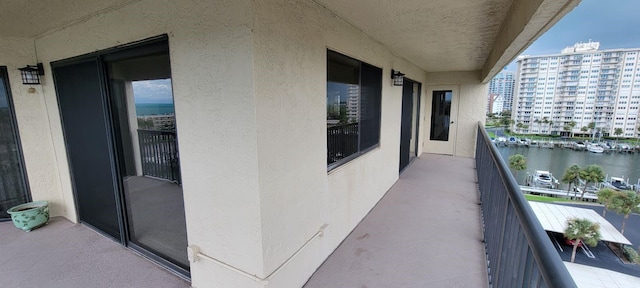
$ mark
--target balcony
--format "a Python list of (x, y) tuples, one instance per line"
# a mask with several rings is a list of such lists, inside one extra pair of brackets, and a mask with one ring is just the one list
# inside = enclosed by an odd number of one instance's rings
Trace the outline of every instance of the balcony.
[(165, 287), (169, 288), (190, 287), (188, 282), (168, 272), (159, 266), (134, 253), (126, 248), (81, 224), (74, 224), (62, 218), (58, 217), (51, 219), (47, 225), (28, 233), (15, 228), (11, 222), (0, 222), (0, 265), (4, 268), (0, 271), (1, 287), (7, 287)]
[[(522, 195), (506, 165), (484, 131), (483, 127), (479, 127), (475, 159), (426, 154), (415, 160), (403, 173), (398, 181), (308, 281), (305, 287), (414, 287), (418, 286), (463, 287), (517, 287), (538, 284), (544, 287), (575, 287), (573, 280)], [(9, 222), (0, 223), (0, 262), (3, 266), (0, 278), (7, 287), (86, 287), (98, 285), (104, 287), (188, 287), (189, 283), (157, 266), (138, 255), (81, 224), (73, 224), (62, 218), (53, 218), (48, 225), (28, 233), (18, 230)]]
[[(551, 287), (577, 287), (521, 193), (506, 165), (480, 126), (475, 160), (445, 156), (425, 154), (411, 164), (392, 188), (315, 273), (304, 287), (472, 287), (522, 287), (526, 286)], [(441, 179), (455, 179), (445, 182)]]

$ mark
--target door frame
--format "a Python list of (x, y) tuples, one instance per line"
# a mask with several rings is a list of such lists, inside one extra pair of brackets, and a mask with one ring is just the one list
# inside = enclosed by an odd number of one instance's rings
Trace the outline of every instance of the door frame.
[[(414, 159), (417, 158), (420, 144), (419, 138), (420, 132), (420, 111), (422, 88), (422, 83), (405, 77), (405, 81), (403, 84), (403, 89), (401, 95), (401, 110), (400, 133), (400, 140), (399, 165), (402, 165), (402, 159), (405, 157), (409, 157), (405, 166), (403, 167), (399, 167), (400, 174), (405, 168), (409, 166)], [(409, 137), (407, 145), (409, 145), (408, 150), (409, 150), (407, 155), (402, 155), (403, 151), (402, 150), (403, 135), (402, 131), (404, 122), (404, 96), (405, 98), (404, 89), (405, 85), (410, 83), (412, 92), (410, 101), (412, 106), (410, 111), (411, 115), (410, 123), (412, 127), (411, 131), (409, 131)], [(411, 150), (411, 139), (414, 138), (414, 150), (412, 154)], [(417, 91), (413, 90), (416, 86), (417, 84)], [(414, 93), (416, 97), (414, 104)], [(413, 132), (415, 128), (415, 134)]]
[[(130, 228), (127, 220), (129, 216), (126, 208), (123, 183), (119, 176), (121, 172), (121, 161), (116, 143), (120, 138), (115, 127), (114, 118), (106, 65), (107, 61), (113, 61), (143, 54), (151, 54), (159, 51), (166, 46), (168, 50), (169, 42), (168, 35), (165, 34), (114, 47), (108, 48), (94, 52), (65, 59), (51, 62), (54, 84), (56, 77), (54, 70), (58, 67), (62, 67), (89, 61), (98, 61), (101, 101), (103, 102), (104, 112), (108, 120), (106, 124), (109, 146), (109, 155), (111, 159), (112, 179), (115, 185), (116, 207), (120, 232), (120, 239), (115, 239), (124, 247), (137, 252), (146, 258), (185, 279), (190, 280), (190, 270), (185, 269), (158, 255), (130, 241)], [(78, 194), (73, 173), (65, 131), (62, 115), (60, 119), (67, 161), (70, 173), (70, 180), (76, 208), (76, 216), (79, 221), (99, 233), (113, 239), (114, 237), (81, 220), (79, 212)], [(58, 112), (62, 111), (56, 87), (56, 95)]]
[[(459, 122), (460, 85), (456, 84), (446, 84), (442, 85), (428, 85), (426, 88), (425, 111), (428, 111), (428, 117), (425, 117), (424, 135), (425, 135), (423, 143), (423, 152), (426, 152), (436, 154), (450, 155), (452, 156), (456, 154), (457, 130)], [(433, 115), (433, 91), (452, 91), (452, 100), (450, 113), (452, 115), (450, 119), (453, 129), (450, 128), (449, 133), (449, 140), (447, 141), (431, 140), (431, 123)]]

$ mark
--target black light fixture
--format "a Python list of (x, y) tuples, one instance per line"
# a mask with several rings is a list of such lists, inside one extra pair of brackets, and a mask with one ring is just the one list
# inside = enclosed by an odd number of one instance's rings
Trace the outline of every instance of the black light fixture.
[(393, 85), (396, 86), (403, 86), (404, 74), (398, 71), (392, 69), (391, 77), (393, 80)]
[(40, 84), (41, 84), (40, 77), (40, 76), (44, 75), (44, 70), (43, 65), (42, 63), (38, 63), (35, 65), (26, 65), (28, 66), (22, 68), (18, 68), (19, 71), (20, 69), (23, 84), (27, 85)]

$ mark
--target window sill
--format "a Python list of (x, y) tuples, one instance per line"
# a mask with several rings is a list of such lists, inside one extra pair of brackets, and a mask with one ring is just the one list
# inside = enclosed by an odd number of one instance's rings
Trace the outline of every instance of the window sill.
[(381, 144), (377, 144), (364, 150), (353, 154), (349, 156), (331, 164), (327, 166), (327, 170), (328, 176), (336, 171), (340, 170), (339, 168), (347, 166), (346, 164), (351, 163), (355, 160), (365, 155), (374, 150), (378, 150)]

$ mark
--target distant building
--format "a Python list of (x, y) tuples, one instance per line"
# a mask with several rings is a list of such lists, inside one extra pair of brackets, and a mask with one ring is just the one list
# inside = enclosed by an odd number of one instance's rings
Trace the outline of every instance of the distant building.
[[(525, 125), (515, 129), (517, 133), (566, 135), (571, 134), (588, 134), (598, 131), (604, 136), (614, 136), (617, 128), (621, 129), (620, 137), (638, 137), (637, 122), (640, 103), (640, 66), (638, 62), (640, 48), (599, 50), (600, 42), (591, 42), (585, 43), (578, 43), (562, 50), (560, 54), (533, 56), (519, 56), (518, 63), (516, 93), (512, 114), (513, 121)], [(595, 123), (595, 131), (582, 132), (581, 127), (588, 127), (591, 122)], [(573, 128), (569, 130), (571, 122), (575, 122)]]
[(492, 79), (489, 84), (487, 113), (499, 113), (505, 110), (510, 111), (512, 106), (515, 84), (515, 72), (503, 70)]

